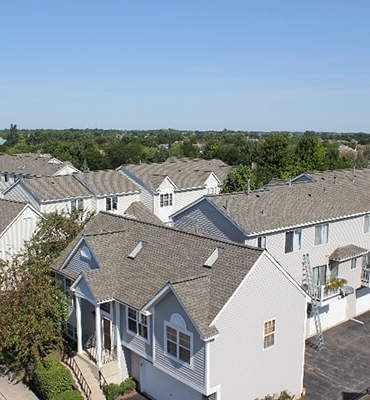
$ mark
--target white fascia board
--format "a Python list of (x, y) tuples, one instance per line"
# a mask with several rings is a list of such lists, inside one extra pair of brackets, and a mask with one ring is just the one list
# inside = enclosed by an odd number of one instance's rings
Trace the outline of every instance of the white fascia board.
[(170, 283), (167, 283), (151, 300), (142, 307), (139, 311), (143, 311), (148, 309), (152, 307), (156, 303), (171, 290), (171, 286)]
[(174, 190), (179, 190), (177, 186), (167, 174), (166, 176), (163, 180), (161, 184), (166, 180), (168, 180), (170, 183), (174, 188)]
[(31, 208), (33, 212), (34, 212), (41, 218), (45, 219), (45, 217), (39, 212), (32, 207), (27, 203), (26, 203), (22, 209), (15, 217), (0, 234), (0, 237), (2, 237), (11, 227), (21, 215), (25, 212), (27, 208)]
[(206, 198), (207, 197), (203, 196), (189, 204), (178, 211), (170, 215), (169, 217), (172, 219), (178, 215), (191, 208), (197, 204), (205, 200)]

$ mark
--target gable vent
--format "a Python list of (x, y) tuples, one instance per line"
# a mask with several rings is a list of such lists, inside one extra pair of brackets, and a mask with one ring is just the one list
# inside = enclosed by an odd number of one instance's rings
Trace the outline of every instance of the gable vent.
[(204, 264), (205, 267), (211, 268), (220, 256), (221, 256), (224, 251), (224, 249), (222, 248), (216, 248), (212, 253), (209, 258), (208, 258)]
[(138, 244), (132, 251), (129, 255), (128, 257), (132, 259), (134, 259), (144, 247), (146, 244), (146, 242), (142, 241), (138, 243)]

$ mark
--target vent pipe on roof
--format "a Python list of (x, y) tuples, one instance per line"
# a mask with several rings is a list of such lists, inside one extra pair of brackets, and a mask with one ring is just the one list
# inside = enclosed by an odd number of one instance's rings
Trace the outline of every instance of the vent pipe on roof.
[(250, 179), (248, 179), (247, 184), (247, 196), (249, 199), (250, 195)]
[(289, 178), (288, 183), (289, 188), (293, 187), (292, 186), (291, 178)]
[(229, 199), (226, 199), (226, 210), (229, 214), (230, 208), (229, 203)]
[(337, 184), (337, 177), (335, 174), (334, 179), (334, 184)]
[(261, 212), (262, 216), (265, 216), (266, 214), (266, 213), (265, 209), (262, 209)]
[(196, 223), (195, 228), (196, 233), (200, 232), (199, 231), (199, 221), (200, 220), (196, 219)]
[(325, 185), (323, 189), (326, 194), (327, 192), (328, 191), (326, 187), (325, 188)]
[(356, 168), (357, 167), (353, 166), (352, 175), (352, 182), (355, 183), (356, 177)]

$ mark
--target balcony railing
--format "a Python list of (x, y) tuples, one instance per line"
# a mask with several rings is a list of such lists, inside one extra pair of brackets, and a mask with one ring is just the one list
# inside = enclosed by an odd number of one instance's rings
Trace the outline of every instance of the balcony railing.
[(340, 293), (340, 288), (330, 289), (325, 289), (325, 285), (314, 285), (314, 293), (319, 304), (321, 307), (324, 303), (324, 302), (330, 299), (339, 295)]

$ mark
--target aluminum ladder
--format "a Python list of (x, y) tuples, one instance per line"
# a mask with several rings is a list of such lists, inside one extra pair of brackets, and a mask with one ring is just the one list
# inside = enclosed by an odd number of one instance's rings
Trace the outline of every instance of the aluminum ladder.
[(315, 325), (316, 331), (317, 347), (320, 352), (324, 346), (324, 341), (321, 324), (318, 305), (317, 298), (315, 294), (315, 291), (312, 280), (312, 271), (310, 263), (309, 255), (306, 253), (303, 257), (303, 267), (306, 277), (306, 281), (309, 295), (311, 299), (311, 305), (312, 309), (311, 310), (313, 314)]

